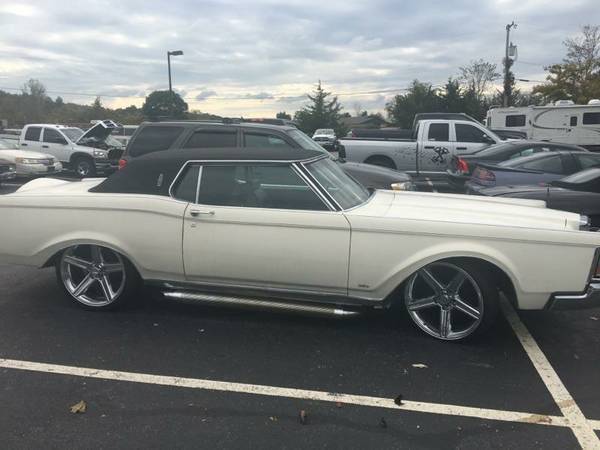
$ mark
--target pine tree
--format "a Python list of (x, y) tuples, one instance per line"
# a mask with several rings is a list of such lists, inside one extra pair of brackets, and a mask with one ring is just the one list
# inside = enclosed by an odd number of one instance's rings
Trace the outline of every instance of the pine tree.
[(306, 95), (311, 103), (306, 106), (301, 110), (296, 112), (294, 118), (301, 130), (310, 135), (312, 135), (317, 128), (333, 128), (338, 136), (343, 136), (347, 131), (341, 122), (341, 112), (343, 108), (339, 102), (337, 96), (329, 97), (333, 94), (325, 91), (322, 87), (320, 79), (313, 93)]

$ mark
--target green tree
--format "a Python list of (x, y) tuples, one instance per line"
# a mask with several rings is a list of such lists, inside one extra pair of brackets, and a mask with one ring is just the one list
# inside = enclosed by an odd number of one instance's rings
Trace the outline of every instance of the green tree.
[(145, 117), (151, 119), (169, 118), (176, 119), (180, 119), (185, 118), (188, 110), (188, 104), (182, 99), (180, 95), (175, 92), (166, 90), (164, 91), (155, 91), (148, 95), (142, 107), (142, 112)]
[(276, 118), (280, 119), (291, 120), (291, 115), (284, 111), (283, 111), (276, 113)]
[(337, 95), (330, 98), (331, 94), (323, 89), (320, 80), (313, 93), (306, 95), (311, 102), (301, 110), (295, 113), (294, 119), (297, 123), (299, 128), (307, 134), (312, 135), (317, 128), (333, 128), (338, 136), (344, 136), (347, 131), (340, 120), (342, 107), (338, 100)]
[(391, 122), (396, 125), (405, 128), (410, 128), (414, 119), (415, 114), (429, 112), (439, 112), (442, 105), (437, 90), (429, 83), (425, 83), (414, 80), (406, 93), (397, 95), (389, 102), (385, 106), (388, 116)]
[(545, 69), (550, 74), (546, 77), (547, 83), (535, 86), (533, 90), (533, 94), (540, 94), (546, 102), (564, 99), (570, 99), (577, 103), (583, 104), (594, 98), (600, 98), (600, 26), (587, 25), (582, 28), (581, 35), (573, 39), (567, 39), (563, 43), (567, 51), (562, 63), (551, 65)]
[(471, 91), (479, 101), (483, 100), (491, 84), (501, 76), (497, 71), (497, 66), (482, 59), (470, 61), (469, 65), (459, 68), (459, 80), (466, 91)]

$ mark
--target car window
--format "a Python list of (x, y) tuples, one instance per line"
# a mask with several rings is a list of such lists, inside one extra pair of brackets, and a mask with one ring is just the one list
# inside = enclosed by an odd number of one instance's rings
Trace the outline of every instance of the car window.
[(478, 128), (474, 126), (465, 124), (456, 124), (456, 142), (488, 143), (490, 139), (487, 134)]
[(505, 119), (505, 126), (508, 127), (521, 127), (525, 126), (526, 120), (526, 116), (522, 114), (518, 115), (507, 115)]
[(26, 131), (25, 136), (25, 140), (30, 141), (39, 141), (41, 133), (41, 127), (28, 127)]
[(187, 148), (229, 148), (237, 146), (237, 131), (205, 130), (196, 130), (186, 143), (184, 147)]
[(521, 169), (536, 170), (541, 171), (546, 173), (550, 173), (561, 174), (566, 173), (562, 161), (561, 157), (558, 155), (551, 155), (546, 157), (537, 159), (533, 161), (528, 162), (520, 166)]
[(44, 128), (43, 138), (43, 142), (47, 143), (66, 144), (67, 144), (67, 142), (65, 138), (57, 131), (53, 129), (49, 128)]
[(428, 136), (428, 140), (432, 141), (449, 142), (449, 124), (445, 123), (432, 123), (429, 125)]
[(582, 123), (585, 125), (589, 125), (593, 124), (595, 125), (600, 124), (600, 112), (587, 112), (583, 114), (583, 118)]
[(207, 205), (299, 210), (327, 210), (326, 205), (289, 165), (245, 164), (226, 164), (222, 165), (203, 165), (200, 174), (200, 183), (198, 197), (198, 203)]
[(580, 165), (582, 170), (594, 167), (600, 166), (600, 155), (596, 154), (574, 154), (575, 158), (576, 158)]
[(292, 147), (282, 138), (273, 134), (251, 133), (246, 132), (244, 135), (244, 146), (247, 147), (270, 148), (284, 148), (291, 149)]
[(142, 129), (138, 135), (137, 135), (128, 151), (129, 155), (134, 157), (158, 151), (169, 149), (170, 147), (180, 135), (183, 131), (183, 127), (163, 126), (150, 126)]
[(199, 165), (189, 165), (186, 169), (175, 185), (172, 192), (173, 197), (179, 200), (190, 202), (196, 202), (197, 194), (199, 167)]
[(542, 147), (538, 146), (536, 147), (522, 148), (521, 150), (510, 155), (509, 159), (517, 158), (523, 156), (528, 156), (532, 155), (536, 153), (552, 151), (547, 147)]
[(570, 119), (570, 126), (577, 126), (578, 121), (578, 117), (576, 116), (571, 116)]

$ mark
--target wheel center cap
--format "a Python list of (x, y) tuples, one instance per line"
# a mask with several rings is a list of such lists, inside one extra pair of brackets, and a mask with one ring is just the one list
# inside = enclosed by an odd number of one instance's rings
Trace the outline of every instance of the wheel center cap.
[(447, 307), (453, 304), (453, 299), (451, 295), (450, 295), (445, 291), (443, 291), (437, 300), (438, 304), (443, 307)]

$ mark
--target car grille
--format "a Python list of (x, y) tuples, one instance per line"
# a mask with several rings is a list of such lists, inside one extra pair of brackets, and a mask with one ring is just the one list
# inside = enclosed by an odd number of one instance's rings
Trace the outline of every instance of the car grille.
[(47, 166), (52, 165), (53, 165), (53, 161), (49, 159), (41, 159), (37, 161), (40, 163), (38, 164), (42, 164)]

